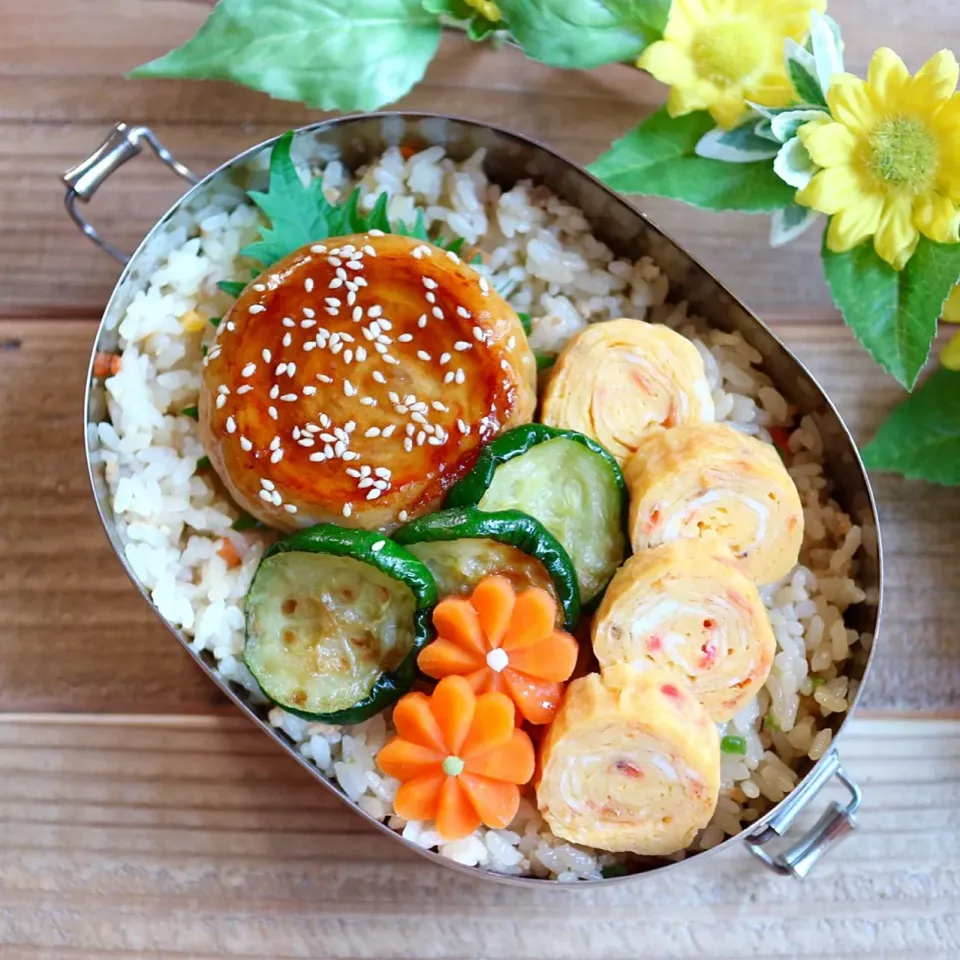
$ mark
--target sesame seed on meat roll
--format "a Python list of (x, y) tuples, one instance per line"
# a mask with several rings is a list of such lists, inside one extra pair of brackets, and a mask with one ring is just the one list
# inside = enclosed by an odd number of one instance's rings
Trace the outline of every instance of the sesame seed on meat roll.
[(446, 491), (471, 468), (481, 447), (504, 431), (530, 420), (536, 404), (536, 364), (516, 313), (488, 282), (453, 254), (414, 238), (372, 232), (309, 244), (278, 262), (250, 283), (217, 328), (217, 338), (205, 360), (199, 406), (199, 420), (204, 446), (213, 466), (238, 505), (269, 526), (289, 531), (326, 521), (367, 529), (387, 529), (438, 506)]

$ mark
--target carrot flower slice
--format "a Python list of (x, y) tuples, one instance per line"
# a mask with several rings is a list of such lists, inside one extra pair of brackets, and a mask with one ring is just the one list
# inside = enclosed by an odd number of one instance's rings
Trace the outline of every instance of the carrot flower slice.
[(535, 587), (517, 594), (506, 578), (493, 575), (480, 582), (469, 599), (450, 597), (437, 604), (433, 616), (438, 638), (422, 650), (418, 658), (418, 666), (423, 673), (435, 679), (453, 676), (465, 677), (474, 693), (502, 692), (513, 700), (520, 718), (535, 724), (550, 723), (558, 707), (564, 683), (572, 674), (577, 661), (578, 644), (570, 634), (553, 629), (556, 619), (556, 601), (545, 591)]
[(534, 772), (534, 748), (529, 736), (514, 725), (514, 704), (505, 694), (493, 692), (476, 695), (466, 677), (448, 676), (440, 680), (431, 696), (411, 692), (399, 701), (394, 713), (398, 734), (380, 750), (376, 761), (385, 773), (401, 781), (395, 801), (396, 814), (408, 820), (435, 820), (438, 833), (448, 842), (471, 834), (481, 823), (496, 829), (505, 827), (515, 816), (520, 796), (519, 787), (529, 782)]

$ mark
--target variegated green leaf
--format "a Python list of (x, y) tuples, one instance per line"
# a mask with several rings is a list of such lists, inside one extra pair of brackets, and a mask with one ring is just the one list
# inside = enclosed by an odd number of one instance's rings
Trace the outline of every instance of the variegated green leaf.
[(735, 163), (746, 163), (762, 160), (771, 159), (776, 156), (779, 148), (775, 143), (757, 136), (755, 131), (756, 123), (755, 119), (751, 119), (730, 131), (719, 127), (707, 132), (698, 142), (695, 151), (699, 157)]
[(787, 38), (785, 42), (785, 52), (788, 74), (792, 84), (800, 100), (804, 103), (814, 105), (826, 105), (826, 101), (817, 75), (816, 64), (813, 54), (808, 51), (794, 40)]
[(803, 108), (781, 113), (771, 119), (771, 130), (780, 143), (785, 143), (795, 137), (800, 127), (810, 121), (829, 116), (825, 110), (812, 108)]
[(794, 137), (782, 146), (774, 161), (774, 171), (784, 182), (800, 190), (807, 185), (818, 169), (799, 137)]
[(811, 15), (810, 40), (817, 78), (821, 91), (825, 93), (829, 90), (833, 77), (838, 74), (844, 72), (843, 47), (838, 26), (831, 18), (815, 12)]
[(821, 216), (818, 212), (797, 204), (792, 205), (773, 211), (771, 219), (770, 244), (775, 248), (785, 245), (803, 234), (819, 220)]

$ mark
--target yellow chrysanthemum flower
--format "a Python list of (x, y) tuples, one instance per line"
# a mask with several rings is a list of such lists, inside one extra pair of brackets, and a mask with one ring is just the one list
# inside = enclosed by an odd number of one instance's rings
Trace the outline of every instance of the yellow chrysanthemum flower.
[(650, 45), (639, 58), (637, 65), (671, 87), (667, 108), (672, 117), (703, 109), (708, 110), (719, 125), (728, 128), (735, 126), (745, 113), (747, 100), (769, 107), (785, 106), (795, 97), (786, 70), (783, 44), (787, 37), (800, 42), (808, 31), (811, 11), (825, 11), (825, 0), (707, 0), (673, 0), (663, 39)]
[(877, 254), (899, 271), (913, 254), (921, 232), (936, 242), (957, 242), (960, 217), (960, 96), (955, 95), (960, 69), (953, 54), (945, 50), (933, 56), (913, 78), (895, 52), (883, 47), (874, 53), (866, 81), (846, 73), (835, 77), (826, 96), (832, 119), (805, 124), (798, 132), (814, 163), (823, 168), (797, 195), (798, 202), (832, 217), (826, 241), (830, 251), (843, 252), (872, 236)]

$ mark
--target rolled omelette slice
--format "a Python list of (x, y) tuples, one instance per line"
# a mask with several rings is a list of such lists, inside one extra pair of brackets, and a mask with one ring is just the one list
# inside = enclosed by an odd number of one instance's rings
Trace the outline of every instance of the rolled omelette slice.
[(644, 433), (652, 427), (672, 427), (689, 422), (712, 421), (714, 406), (701, 355), (689, 340), (664, 326), (631, 319), (619, 319), (589, 325), (567, 343), (554, 367), (542, 401), (542, 423), (576, 430), (602, 443), (622, 464), (631, 456)]
[(642, 672), (621, 663), (572, 682), (541, 747), (541, 775), (537, 788), (538, 807), (553, 833), (560, 838), (608, 851), (663, 856), (685, 849), (714, 814), (720, 787), (720, 748), (717, 728), (690, 690), (670, 673), (655, 669)]
[(800, 497), (775, 448), (722, 423), (704, 423), (654, 431), (645, 436), (624, 471), (630, 495), (629, 530), (634, 552), (680, 538), (718, 538), (728, 547), (754, 581), (760, 584), (775, 582), (787, 574), (797, 562), (802, 541), (804, 521)]
[(623, 662), (643, 670), (662, 668), (687, 684), (715, 722), (726, 722), (754, 697), (768, 678), (776, 651), (775, 638), (758, 590), (723, 543), (711, 540), (680, 539), (634, 554), (618, 571), (610, 583), (592, 624), (593, 649), (601, 667)]

